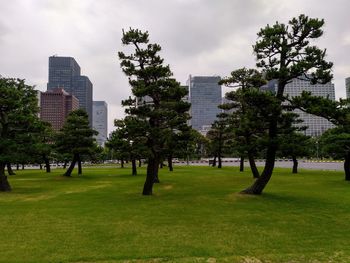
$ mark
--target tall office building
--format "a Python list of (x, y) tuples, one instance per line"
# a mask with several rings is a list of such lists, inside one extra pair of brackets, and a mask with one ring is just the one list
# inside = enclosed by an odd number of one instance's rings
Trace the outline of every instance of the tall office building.
[(193, 128), (205, 134), (208, 130), (213, 122), (217, 119), (217, 115), (222, 111), (218, 107), (222, 101), (222, 91), (221, 86), (217, 83), (220, 81), (220, 77), (216, 76), (190, 76), (188, 81), (189, 91), (189, 100), (191, 104), (190, 114), (191, 118), (190, 122), (192, 127)]
[(85, 110), (88, 114), (89, 118), (90, 126), (92, 126), (92, 106), (93, 86), (91, 82), (88, 77), (81, 75), (81, 71), (80, 67), (74, 58), (70, 57), (51, 56), (49, 59), (49, 74), (48, 79), (47, 90), (50, 90), (54, 88), (63, 88), (67, 92), (75, 96), (79, 101), (79, 107)]
[(55, 131), (60, 130), (63, 126), (64, 123), (67, 116), (70, 112), (79, 108), (79, 103), (78, 99), (74, 96), (69, 94), (62, 88), (55, 88), (48, 91), (41, 93), (40, 100), (40, 119), (50, 123)]
[(97, 131), (99, 133), (96, 137), (97, 142), (100, 146), (104, 146), (105, 143), (107, 139), (108, 125), (108, 110), (107, 103), (104, 101), (93, 101), (93, 129)]
[[(335, 93), (334, 84), (330, 82), (325, 84), (311, 84), (310, 81), (305, 78), (295, 78), (289, 83), (285, 86), (284, 94), (290, 97), (300, 96), (303, 91), (309, 91), (312, 95), (317, 96), (321, 96), (327, 98), (334, 101), (335, 99)], [(309, 126), (305, 132), (306, 135), (313, 136), (319, 136), (323, 134), (327, 130), (334, 127), (334, 125), (324, 118), (320, 117), (310, 114), (305, 113), (299, 110), (294, 110), (304, 122), (298, 125), (305, 126)], [(277, 86), (278, 84), (276, 80), (272, 80), (263, 88), (274, 91), (277, 91)]]
[(345, 79), (346, 89), (346, 98), (349, 99), (350, 99), (350, 77), (349, 77)]

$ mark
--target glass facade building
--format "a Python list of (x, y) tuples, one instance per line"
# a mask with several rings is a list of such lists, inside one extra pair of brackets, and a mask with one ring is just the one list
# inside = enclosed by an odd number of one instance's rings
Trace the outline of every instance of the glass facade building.
[(220, 77), (216, 76), (190, 76), (188, 81), (189, 91), (189, 100), (191, 104), (190, 112), (191, 118), (190, 123), (193, 128), (200, 132), (204, 133), (208, 130), (208, 126), (210, 126), (217, 119), (217, 115), (222, 111), (218, 107), (222, 102), (222, 91), (221, 86), (217, 83), (220, 81)]
[(79, 101), (79, 107), (83, 109), (88, 113), (90, 125), (92, 127), (93, 120), (92, 111), (93, 86), (89, 78), (85, 76), (81, 76), (81, 71), (80, 67), (74, 58), (70, 57), (51, 56), (49, 59), (49, 74), (48, 79), (47, 90), (51, 90), (55, 88), (62, 88), (70, 94), (75, 96)]
[[(314, 96), (321, 96), (327, 98), (334, 101), (335, 99), (335, 91), (334, 84), (330, 82), (325, 84), (311, 84), (309, 80), (305, 78), (295, 78), (289, 83), (285, 86), (284, 95), (288, 95), (291, 97), (300, 96), (303, 91), (308, 91)], [(295, 111), (303, 121), (300, 125), (308, 127), (304, 134), (311, 136), (319, 136), (323, 134), (327, 130), (334, 127), (334, 125), (324, 118), (302, 112), (301, 110), (295, 110)], [(278, 84), (276, 80), (272, 80), (265, 86), (262, 88), (273, 91), (277, 91), (277, 86)]]
[(350, 77), (349, 77), (345, 79), (346, 93), (346, 98), (349, 99), (350, 99)]
[(107, 139), (108, 125), (108, 107), (106, 102), (104, 101), (93, 101), (93, 129), (100, 133), (96, 136), (97, 144), (103, 147)]

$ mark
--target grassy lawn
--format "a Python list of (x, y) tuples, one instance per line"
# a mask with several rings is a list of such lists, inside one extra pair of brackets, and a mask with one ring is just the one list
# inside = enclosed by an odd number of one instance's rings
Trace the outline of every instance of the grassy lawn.
[(243, 196), (236, 193), (253, 182), (249, 172), (241, 173), (234, 167), (225, 167), (221, 170), (209, 167), (175, 167), (174, 173), (170, 173), (165, 168), (160, 171), (161, 184), (155, 186), (153, 196), (141, 196), (146, 169), (141, 169), (138, 176), (132, 178), (130, 169), (110, 168), (88, 168), (80, 178), (75, 173), (73, 178), (62, 178), (63, 169), (58, 169), (47, 175), (42, 171), (21, 171), (9, 179), (14, 191), (8, 193), (0, 193), (0, 262), (247, 262), (350, 262), (350, 184), (344, 181), (342, 172), (329, 172), (301, 170), (298, 175), (292, 175), (289, 169), (277, 169), (263, 196)]

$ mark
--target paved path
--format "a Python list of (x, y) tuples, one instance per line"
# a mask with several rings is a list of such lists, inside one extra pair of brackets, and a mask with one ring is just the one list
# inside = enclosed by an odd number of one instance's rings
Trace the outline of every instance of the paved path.
[[(300, 162), (299, 160), (299, 168), (302, 169), (306, 169), (327, 170), (343, 170), (343, 162), (317, 162), (305, 161), (301, 160)], [(275, 167), (288, 168), (292, 168), (292, 161), (276, 161), (275, 166)], [(86, 168), (106, 168), (119, 167), (119, 165), (117, 164), (110, 164), (112, 165), (102, 166), (83, 166)], [(208, 162), (201, 161), (203, 162), (190, 162), (189, 165), (194, 166), (209, 166)], [(237, 161), (235, 162), (223, 162), (223, 166), (239, 166), (239, 162)], [(30, 166), (29, 168), (27, 165), (25, 169), (39, 169), (39, 167), (37, 166)], [(187, 165), (187, 163), (183, 162), (179, 162), (181, 163), (174, 163), (174, 165)], [(264, 162), (257, 162), (256, 165), (259, 166), (264, 166)], [(249, 166), (249, 162), (245, 162), (245, 167)], [(54, 169), (58, 167), (54, 166), (50, 168)], [(15, 170), (15, 167), (12, 168)], [(61, 166), (60, 169), (62, 169)]]
[[(306, 169), (327, 170), (343, 170), (343, 163), (341, 162), (317, 162), (305, 161), (301, 160), (298, 165), (300, 169)], [(293, 163), (291, 162), (293, 161), (276, 161), (275, 166), (275, 167), (288, 168), (292, 168)], [(239, 162), (223, 162), (223, 166), (239, 166)], [(208, 163), (192, 162), (190, 162), (190, 165), (202, 166), (209, 165)], [(256, 165), (259, 166), (264, 166), (265, 162), (257, 162)], [(245, 162), (245, 167), (249, 166), (249, 162)], [(176, 165), (186, 165), (186, 163), (180, 163)]]

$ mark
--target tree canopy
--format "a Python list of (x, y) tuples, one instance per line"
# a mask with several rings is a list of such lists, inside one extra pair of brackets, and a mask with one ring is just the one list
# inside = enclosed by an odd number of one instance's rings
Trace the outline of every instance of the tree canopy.
[(31, 124), (37, 120), (38, 107), (37, 94), (33, 86), (26, 85), (24, 80), (18, 79), (0, 77), (0, 191), (10, 191), (11, 189), (4, 171), (6, 163), (11, 163), (17, 159), (18, 150), (28, 138), (32, 136), (31, 128)]
[(129, 83), (135, 98), (129, 98), (121, 103), (126, 107), (125, 112), (130, 116), (137, 118), (142, 124), (147, 141), (148, 153), (147, 175), (143, 190), (143, 195), (152, 195), (153, 183), (159, 181), (158, 176), (158, 168), (165, 146), (165, 140), (171, 132), (176, 132), (181, 126), (185, 124), (189, 117), (188, 112), (190, 106), (188, 102), (183, 101), (183, 97), (187, 94), (187, 90), (181, 87), (179, 83), (173, 78), (169, 65), (164, 65), (164, 61), (158, 53), (162, 50), (159, 44), (149, 44), (149, 32), (143, 32), (137, 29), (130, 29), (127, 32), (123, 31), (122, 43), (125, 45), (130, 45), (134, 48), (134, 52), (130, 54), (126, 54), (123, 52), (118, 52), (121, 67), (125, 75), (129, 77)]

